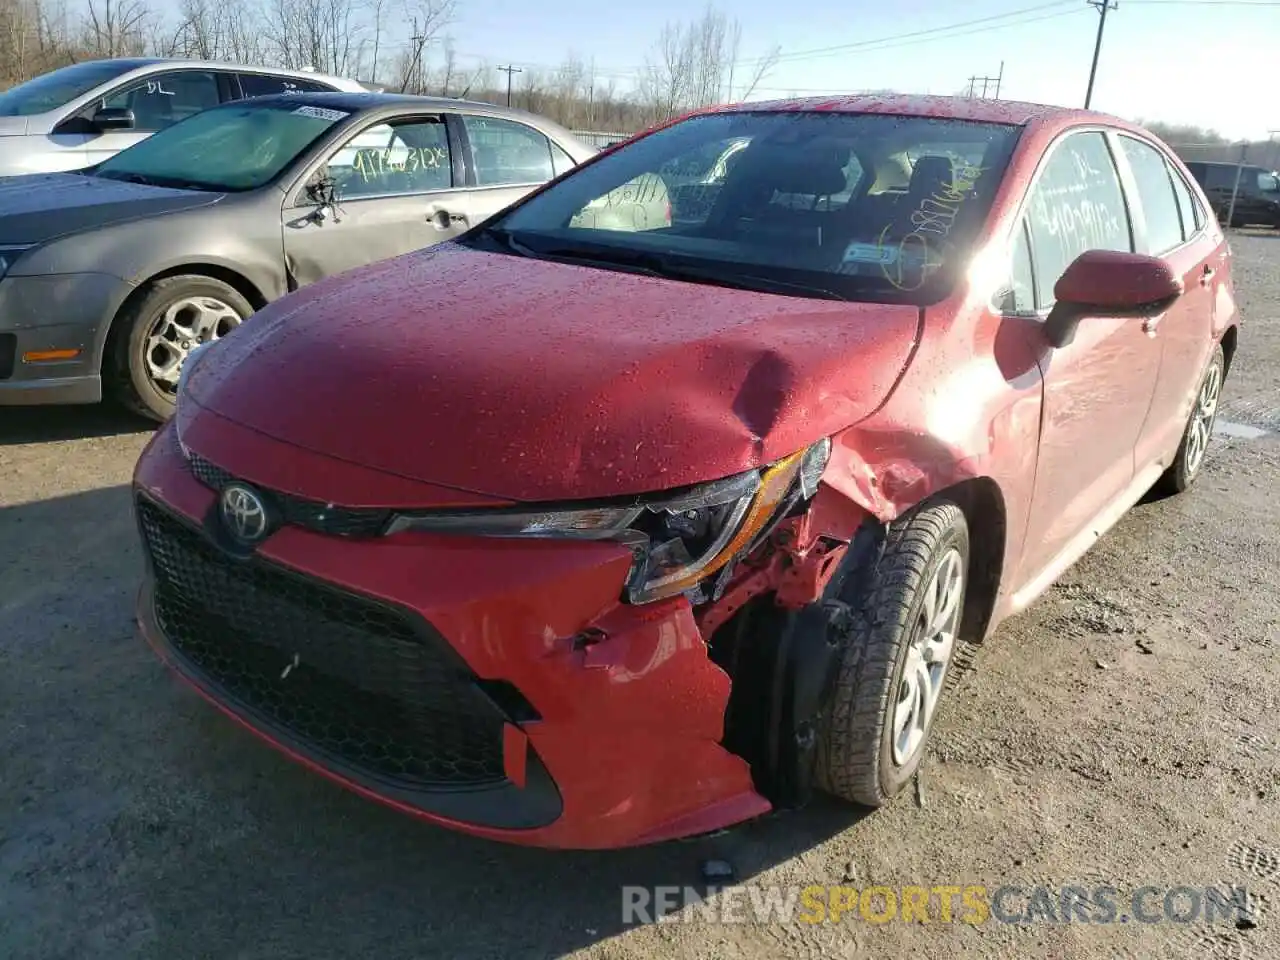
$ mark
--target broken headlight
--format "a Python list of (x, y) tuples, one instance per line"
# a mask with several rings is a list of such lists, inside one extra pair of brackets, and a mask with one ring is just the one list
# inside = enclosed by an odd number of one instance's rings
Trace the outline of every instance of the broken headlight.
[(671, 493), (603, 506), (557, 509), (507, 509), (398, 515), (387, 530), (388, 535), (413, 530), (444, 534), (514, 538), (612, 540), (628, 545), (636, 556), (626, 590), (631, 603), (644, 603), (683, 593), (700, 600), (703, 583), (754, 546), (787, 504), (813, 496), (830, 455), (831, 443), (826, 439), (763, 468)]

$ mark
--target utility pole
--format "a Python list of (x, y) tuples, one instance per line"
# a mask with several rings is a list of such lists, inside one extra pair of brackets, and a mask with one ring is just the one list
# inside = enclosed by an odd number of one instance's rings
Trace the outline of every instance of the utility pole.
[(507, 73), (507, 106), (511, 106), (512, 92), (512, 74), (524, 72), (522, 68), (517, 68), (512, 65), (510, 65), (496, 67), (498, 71)]
[(595, 106), (594, 91), (596, 75), (596, 68), (594, 56), (591, 61), (588, 88), (588, 129), (595, 130)]
[(973, 99), (976, 91), (978, 82), (982, 84), (981, 98), (986, 99), (989, 90), (994, 89), (994, 99), (999, 99), (1004, 67), (1004, 63), (1002, 60), (998, 76), (971, 76), (969, 81), (968, 98)]
[(1229, 228), (1233, 226), (1234, 214), (1239, 186), (1241, 180), (1243, 168), (1247, 158), (1249, 143), (1250, 142), (1246, 141), (1241, 144), (1240, 157), (1237, 167), (1236, 176), (1230, 203), (1229, 205), (1226, 226)]
[(1088, 3), (1100, 12), (1100, 18), (1084, 107), (1089, 110), (1091, 104), (1094, 86), (1108, 10), (1118, 9), (1118, 0), (1087, 0)]

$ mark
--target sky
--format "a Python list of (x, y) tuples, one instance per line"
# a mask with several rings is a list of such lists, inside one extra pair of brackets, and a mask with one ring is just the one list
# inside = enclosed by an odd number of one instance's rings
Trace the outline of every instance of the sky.
[[(917, 93), (954, 94), (967, 88), (971, 75), (995, 77), (1004, 65), (1000, 97), (1082, 107), (1100, 15), (1083, 0), (970, 0), (962, 3), (920, 0), (868, 3), (855, 0), (802, 0), (792, 5), (773, 0), (719, 0), (718, 6), (741, 24), (743, 61), (761, 57), (778, 45), (782, 58), (759, 85), (752, 99), (888, 88)], [(1108, 16), (1092, 107), (1128, 118), (1192, 124), (1214, 129), (1230, 138), (1267, 139), (1269, 129), (1280, 131), (1280, 102), (1272, 59), (1280, 49), (1280, 0), (1120, 0)], [(595, 64), (597, 74), (613, 78), (621, 92), (632, 86), (664, 23), (695, 19), (702, 6), (689, 0), (644, 0), (636, 4), (605, 0), (458, 0), (459, 16), (448, 29), (463, 63), (513, 64), (528, 69), (553, 68), (571, 53)]]

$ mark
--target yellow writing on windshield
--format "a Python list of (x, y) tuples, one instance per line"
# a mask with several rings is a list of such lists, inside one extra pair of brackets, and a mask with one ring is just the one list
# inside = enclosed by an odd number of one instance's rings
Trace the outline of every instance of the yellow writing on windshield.
[(877, 244), (882, 253), (880, 260), (882, 273), (895, 288), (909, 292), (920, 288), (943, 263), (949, 236), (963, 204), (972, 194), (978, 179), (984, 171), (983, 167), (962, 161), (953, 165), (951, 183), (943, 185), (921, 201), (909, 216), (910, 231), (895, 242), (890, 236), (897, 224), (887, 225), (879, 236)]

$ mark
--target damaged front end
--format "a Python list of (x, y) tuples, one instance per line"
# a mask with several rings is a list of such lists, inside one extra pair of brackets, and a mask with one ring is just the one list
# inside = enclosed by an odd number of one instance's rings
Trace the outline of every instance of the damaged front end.
[(778, 809), (802, 807), (812, 797), (819, 730), (836, 680), (842, 651), (853, 636), (856, 602), (870, 582), (884, 546), (886, 526), (869, 512), (852, 511), (842, 495), (827, 486), (792, 502), (771, 531), (737, 565), (737, 574), (717, 599), (696, 609), (695, 616), (712, 660), (728, 674), (732, 686), (725, 713), (724, 747), (749, 762), (756, 790)]
[[(868, 575), (883, 545), (884, 523), (820, 481), (831, 457), (832, 443), (826, 438), (764, 467), (664, 494), (583, 504), (400, 514), (388, 530), (520, 539), (574, 539), (622, 543), (632, 552), (632, 563), (621, 600), (632, 608), (680, 596), (688, 599), (709, 657), (731, 680), (724, 718), (723, 746), (749, 763), (757, 791), (776, 807), (799, 807), (811, 796), (818, 728), (852, 619), (848, 600), (859, 591), (857, 579)], [(574, 643), (580, 651), (609, 643), (610, 629), (586, 629)]]

